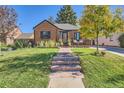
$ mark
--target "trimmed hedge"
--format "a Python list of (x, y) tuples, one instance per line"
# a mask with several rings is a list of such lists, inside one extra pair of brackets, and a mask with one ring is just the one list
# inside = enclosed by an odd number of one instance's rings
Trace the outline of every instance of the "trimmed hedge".
[(120, 43), (120, 47), (124, 48), (124, 34), (120, 35), (120, 37), (118, 39)]

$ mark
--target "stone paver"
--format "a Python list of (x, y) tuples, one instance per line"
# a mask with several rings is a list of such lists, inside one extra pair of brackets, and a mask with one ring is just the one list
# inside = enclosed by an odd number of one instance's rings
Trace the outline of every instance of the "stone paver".
[(52, 88), (84, 88), (84, 85), (82, 80), (84, 77), (82, 73), (80, 72), (81, 68), (79, 60), (79, 57), (72, 54), (72, 52), (70, 48), (60, 48), (60, 49), (57, 56), (54, 57), (52, 63), (51, 69), (53, 72), (49, 75), (50, 79), (49, 86), (47, 87)]
[(84, 88), (84, 84), (83, 84), (81, 79), (79, 78), (52, 78), (51, 80), (50, 78), (49, 86), (47, 87), (52, 88)]

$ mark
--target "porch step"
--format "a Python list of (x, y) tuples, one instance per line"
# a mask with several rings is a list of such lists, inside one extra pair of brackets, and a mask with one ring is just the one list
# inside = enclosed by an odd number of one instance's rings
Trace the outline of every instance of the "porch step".
[(59, 57), (57, 56), (62, 57), (73, 57), (73, 55), (69, 53), (59, 53), (59, 55), (58, 53), (56, 57)]
[(57, 57), (53, 57), (53, 61), (79, 61), (79, 57), (78, 56), (74, 56), (68, 57), (69, 56), (65, 57), (55, 56)]
[(77, 64), (77, 65), (81, 63), (78, 61), (52, 61), (52, 65), (66, 65)]
[(84, 78), (84, 75), (79, 71), (65, 71), (61, 72), (57, 72), (51, 73), (49, 77), (52, 78)]
[(52, 67), (51, 65), (51, 70), (54, 71), (80, 71), (81, 70), (81, 66), (77, 65), (53, 65)]

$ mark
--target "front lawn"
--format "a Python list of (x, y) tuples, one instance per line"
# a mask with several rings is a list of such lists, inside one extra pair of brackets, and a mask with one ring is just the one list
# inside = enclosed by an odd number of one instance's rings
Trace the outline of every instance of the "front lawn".
[(80, 56), (81, 60), (81, 62), (82, 70), (85, 76), (84, 81), (86, 87), (95, 88), (118, 88), (123, 87), (124, 89), (124, 57), (120, 57), (120, 56), (109, 53), (107, 53), (104, 57), (96, 56), (92, 55), (91, 52), (92, 54), (95, 50), (94, 49), (82, 48), (75, 48), (71, 50), (75, 52), (75, 54), (76, 54)]
[(21, 87), (26, 88), (33, 87), (47, 87), (49, 79), (48, 74), (49, 76), (50, 70), (50, 66), (51, 64), (50, 59), (55, 55), (58, 50), (59, 49), (51, 48), (29, 48), (25, 49), (20, 49), (18, 50), (5, 53), (4, 56), (0, 56), (0, 87)]

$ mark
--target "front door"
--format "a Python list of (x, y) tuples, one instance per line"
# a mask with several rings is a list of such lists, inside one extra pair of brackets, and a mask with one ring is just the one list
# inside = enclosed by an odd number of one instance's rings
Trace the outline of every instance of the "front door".
[(62, 38), (64, 45), (68, 45), (68, 32), (63, 32), (62, 37)]

